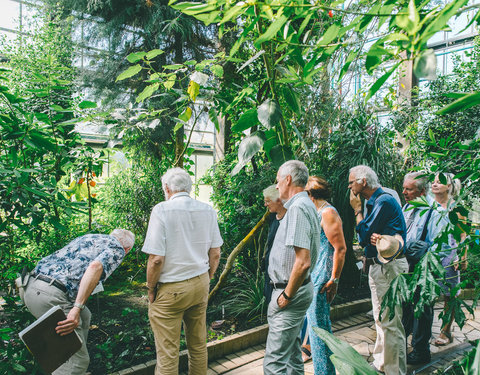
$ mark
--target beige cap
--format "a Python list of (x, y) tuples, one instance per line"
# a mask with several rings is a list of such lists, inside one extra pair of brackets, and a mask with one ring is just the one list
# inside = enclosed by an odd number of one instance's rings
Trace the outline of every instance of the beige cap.
[(377, 240), (376, 245), (377, 250), (378, 254), (377, 257), (380, 262), (384, 264), (388, 263), (393, 260), (397, 258), (401, 253), (403, 246), (403, 240), (400, 234), (396, 234), (393, 236), (387, 235), (383, 235)]

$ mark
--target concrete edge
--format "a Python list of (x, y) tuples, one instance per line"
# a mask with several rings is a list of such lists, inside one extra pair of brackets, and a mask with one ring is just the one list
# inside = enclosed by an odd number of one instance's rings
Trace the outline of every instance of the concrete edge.
[[(225, 337), (225, 338), (207, 343), (208, 358), (209, 363), (225, 356), (259, 344), (265, 344), (268, 332), (268, 323), (260, 326)], [(336, 321), (358, 313), (366, 312), (372, 309), (371, 300), (369, 298), (331, 307), (331, 320)], [(133, 366), (110, 374), (111, 375), (153, 375), (156, 361), (152, 360), (142, 364)], [(188, 357), (187, 350), (180, 351), (179, 362), (179, 372), (186, 371), (188, 364)]]

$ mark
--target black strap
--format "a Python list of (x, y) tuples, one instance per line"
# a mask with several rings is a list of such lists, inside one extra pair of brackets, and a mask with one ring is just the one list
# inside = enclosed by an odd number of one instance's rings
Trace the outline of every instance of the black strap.
[(430, 208), (425, 222), (424, 225), (420, 239), (421, 241), (425, 241), (428, 227), (428, 223), (432, 214), (433, 210), (434, 209)]

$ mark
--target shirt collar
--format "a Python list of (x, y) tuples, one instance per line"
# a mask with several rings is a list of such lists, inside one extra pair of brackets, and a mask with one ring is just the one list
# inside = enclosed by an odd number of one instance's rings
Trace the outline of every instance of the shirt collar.
[(308, 195), (306, 191), (301, 191), (303, 192), (300, 192), (291, 197), (284, 205), (285, 208), (287, 209), (292, 205), (294, 201), (302, 197), (304, 197), (308, 198)]
[(180, 192), (176, 193), (171, 196), (169, 200), (172, 200), (179, 197), (185, 196), (190, 197), (189, 193), (185, 192)]
[(375, 190), (375, 191), (372, 195), (367, 202), (367, 205), (373, 206), (374, 203), (376, 199), (380, 194), (384, 193), (384, 190), (380, 187)]

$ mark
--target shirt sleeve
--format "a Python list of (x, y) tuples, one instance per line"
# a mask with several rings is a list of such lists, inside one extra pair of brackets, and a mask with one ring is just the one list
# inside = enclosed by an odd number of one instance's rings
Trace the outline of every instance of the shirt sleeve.
[(223, 240), (220, 233), (216, 212), (212, 210), (213, 221), (212, 224), (212, 230), (211, 235), (212, 241), (210, 247), (210, 248), (214, 248), (219, 247), (223, 245)]
[(166, 240), (165, 225), (161, 214), (161, 210), (158, 205), (153, 208), (150, 218), (146, 236), (142, 250), (143, 252), (156, 255), (165, 256), (166, 252)]
[(311, 239), (312, 231), (311, 225), (305, 212), (298, 206), (294, 206), (289, 209), (288, 222), (286, 228), (285, 245), (291, 247), (295, 246), (306, 249), (311, 250), (310, 248), (312, 243)]
[(357, 225), (356, 230), (358, 234), (360, 246), (364, 247), (370, 244), (370, 238), (373, 233), (381, 233), (381, 227), (386, 219), (384, 213), (387, 210), (386, 201), (380, 200), (378, 198), (373, 207), (372, 212)]
[(102, 246), (102, 249), (94, 260), (100, 262), (103, 267), (103, 272), (100, 281), (103, 281), (107, 279), (121, 263), (125, 255), (125, 250), (118, 241), (114, 238), (108, 238), (97, 246)]

